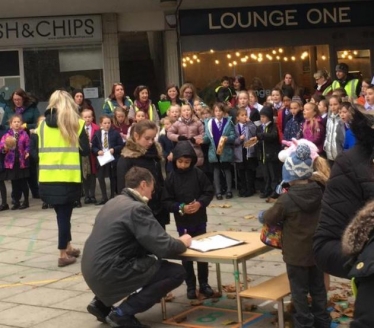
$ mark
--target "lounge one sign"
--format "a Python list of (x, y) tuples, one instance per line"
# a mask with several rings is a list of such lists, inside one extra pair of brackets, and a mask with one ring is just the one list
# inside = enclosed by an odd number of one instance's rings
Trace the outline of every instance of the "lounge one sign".
[(294, 5), (267, 6), (244, 8), (239, 8), (203, 10), (188, 10), (180, 12), (180, 29), (181, 35), (191, 35), (244, 32), (298, 29), (305, 29), (331, 27), (372, 26), (374, 19), (374, 1), (354, 1), (356, 2), (329, 3)]
[(101, 16), (97, 15), (91, 16), (71, 16), (49, 17), (31, 18), (9, 19), (0, 19), (0, 46), (6, 46), (42, 45), (69, 43), (96, 42), (101, 42), (102, 38)]

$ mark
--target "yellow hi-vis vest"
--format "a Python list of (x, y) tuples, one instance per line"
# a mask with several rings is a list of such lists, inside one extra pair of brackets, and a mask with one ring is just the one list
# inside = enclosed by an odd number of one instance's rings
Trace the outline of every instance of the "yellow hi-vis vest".
[[(348, 96), (353, 98), (357, 98), (356, 91), (359, 80), (357, 79), (351, 79), (353, 80), (349, 80), (347, 84), (346, 84), (344, 88)], [(342, 87), (339, 82), (340, 81), (334, 80), (331, 86), (333, 91), (334, 90)]]
[[(79, 149), (79, 144), (73, 147), (62, 138), (60, 130), (57, 128), (48, 127), (46, 123), (43, 121), (37, 130), (38, 137), (39, 159), (39, 182), (62, 182), (81, 183), (81, 173)], [(78, 133), (80, 133), (84, 127), (85, 122), (83, 120), (79, 120), (79, 129)]]
[[(153, 107), (151, 103), (148, 110), (149, 118), (150, 119), (148, 120), (153, 121)], [(135, 113), (139, 111), (139, 109), (134, 103), (133, 107), (134, 106)]]

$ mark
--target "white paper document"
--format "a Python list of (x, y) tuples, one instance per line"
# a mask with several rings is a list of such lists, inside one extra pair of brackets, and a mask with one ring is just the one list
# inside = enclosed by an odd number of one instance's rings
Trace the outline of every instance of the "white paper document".
[(114, 161), (114, 157), (110, 152), (109, 150), (103, 153), (105, 154), (101, 156), (97, 156), (98, 161), (100, 165), (101, 166), (102, 166), (113, 161)]
[(195, 250), (203, 252), (206, 252), (219, 249), (222, 249), (242, 244), (245, 242), (240, 240), (239, 240), (224, 236), (225, 235), (218, 234), (213, 236), (197, 240), (192, 239), (191, 246), (188, 248)]

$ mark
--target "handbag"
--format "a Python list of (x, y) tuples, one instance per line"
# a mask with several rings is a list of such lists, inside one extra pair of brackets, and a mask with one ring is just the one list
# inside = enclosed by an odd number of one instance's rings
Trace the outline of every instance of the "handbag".
[(265, 245), (276, 248), (281, 249), (282, 247), (282, 231), (283, 225), (284, 224), (280, 223), (279, 224), (273, 225), (264, 224), (261, 231), (260, 239)]

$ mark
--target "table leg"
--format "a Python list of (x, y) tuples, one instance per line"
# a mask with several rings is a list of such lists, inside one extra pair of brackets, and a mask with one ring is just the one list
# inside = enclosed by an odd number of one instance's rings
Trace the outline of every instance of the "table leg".
[(239, 327), (242, 327), (243, 317), (242, 311), (241, 300), (239, 294), (241, 290), (240, 287), (240, 283), (239, 274), (240, 276), (238, 262), (239, 261), (235, 260), (233, 261), (234, 269), (234, 275), (236, 291), (237, 308), (238, 312), (238, 319)]
[(216, 263), (216, 269), (217, 281), (217, 285), (218, 291), (222, 296), (222, 285), (221, 276), (220, 267), (220, 263)]
[(165, 320), (167, 319), (166, 308), (166, 304), (165, 297), (162, 297), (161, 300), (161, 305), (162, 315), (162, 319)]
[(244, 287), (244, 289), (247, 289), (248, 287), (247, 276), (247, 272), (246, 261), (243, 261), (242, 264), (242, 276)]

